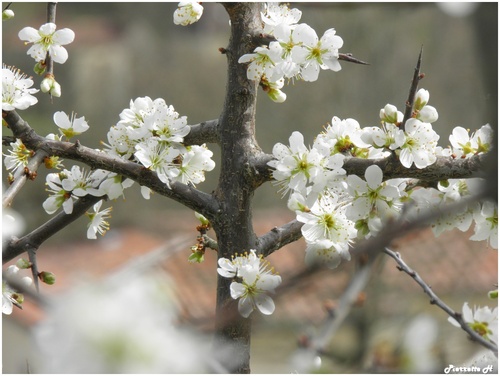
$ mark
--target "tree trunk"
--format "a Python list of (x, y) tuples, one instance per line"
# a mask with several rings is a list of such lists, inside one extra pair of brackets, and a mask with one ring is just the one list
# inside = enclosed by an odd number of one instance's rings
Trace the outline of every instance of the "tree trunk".
[[(215, 195), (221, 205), (221, 209), (212, 224), (217, 236), (218, 244), (218, 256), (230, 259), (234, 254), (247, 252), (256, 246), (256, 238), (252, 224), (251, 201), (256, 186), (254, 174), (251, 167), (253, 158), (262, 153), (255, 139), (255, 116), (258, 82), (248, 80), (246, 76), (246, 66), (237, 62), (242, 55), (253, 51), (252, 37), (262, 33), (260, 14), (262, 3), (223, 3), (231, 19), (231, 37), (225, 53), (228, 61), (228, 77), (225, 101), (218, 128), (221, 151), (221, 171)], [(230, 297), (230, 280), (218, 275), (216, 317), (216, 334), (214, 346), (217, 357), (230, 373), (250, 373), (250, 343), (251, 321), (242, 317), (238, 312), (237, 301)]]

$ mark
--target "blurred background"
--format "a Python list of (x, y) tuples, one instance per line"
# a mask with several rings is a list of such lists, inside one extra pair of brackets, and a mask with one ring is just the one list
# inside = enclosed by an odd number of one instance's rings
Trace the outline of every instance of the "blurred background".
[[(475, 130), (487, 123), (497, 127), (497, 59), (498, 3), (461, 3), (462, 12), (441, 3), (291, 3), (303, 12), (301, 21), (312, 26), (320, 36), (333, 26), (345, 42), (340, 52), (352, 54), (371, 65), (364, 66), (341, 62), (341, 72), (322, 71), (317, 83), (296, 82), (285, 87), (286, 103), (276, 104), (263, 95), (258, 96), (257, 139), (264, 152), (270, 152), (276, 142), (288, 143), (289, 135), (296, 129), (304, 134), (306, 142), (312, 144), (314, 138), (334, 116), (357, 119), (362, 127), (378, 125), (379, 110), (389, 102), (402, 111), (419, 52), (423, 45), (422, 71), (426, 75), (420, 86), (430, 91), (430, 104), (438, 109), (439, 119), (433, 126), (441, 136), (440, 145), (448, 145), (448, 136), (455, 125)], [(66, 47), (70, 57), (64, 65), (55, 64), (55, 75), (62, 88), (62, 97), (51, 100), (47, 95), (36, 94), (40, 103), (20, 114), (41, 135), (57, 131), (51, 116), (56, 111), (75, 112), (87, 120), (91, 128), (79, 138), (84, 145), (100, 149), (110, 127), (118, 122), (120, 112), (129, 106), (129, 100), (142, 96), (163, 98), (192, 124), (218, 118), (223, 104), (226, 79), (226, 59), (217, 49), (227, 45), (229, 34), (228, 18), (221, 4), (204, 3), (204, 14), (199, 22), (188, 27), (175, 26), (171, 19), (177, 3), (61, 3), (57, 6), (57, 26), (71, 28), (76, 34), (75, 41)], [(136, 247), (138, 254), (146, 253), (168, 238), (186, 233), (196, 239), (194, 215), (174, 202), (154, 194), (149, 202), (142, 199), (137, 185), (125, 192), (126, 201), (113, 202), (111, 229), (105, 238), (93, 242), (85, 240), (86, 217), (76, 221), (45, 244), (52, 251), (39, 253), (53, 269), (60, 266), (65, 248), (74, 250), (72, 273), (80, 265), (90, 273), (89, 258), (77, 262), (80, 253), (112, 248), (106, 239), (121, 238), (121, 246)], [(310, 298), (303, 306), (316, 302), (316, 315), (292, 317), (288, 322), (282, 321), (293, 309), (284, 310), (281, 315), (257, 319), (253, 367), (256, 372), (287, 372), (282, 361), (288, 356), (279, 349), (295, 348), (298, 334), (304, 329), (304, 319), (321, 320), (323, 297), (315, 297), (312, 290), (302, 292)], [(31, 76), (34, 62), (26, 53), (27, 48), (16, 35), (25, 26), (40, 27), (46, 20), (46, 3), (13, 3), (15, 19), (2, 23), (3, 64), (15, 66)], [(479, 285), (474, 271), (468, 277), (462, 264), (455, 267), (449, 263), (436, 271), (452, 282), (459, 274), (464, 281), (459, 284), (449, 283), (444, 291), (455, 298), (458, 311), (465, 298), (476, 297), (475, 304), (486, 304), (483, 293), (496, 279), (496, 254), (481, 241), (465, 248), (477, 258), (485, 257), (483, 265), (494, 265)], [(269, 184), (258, 190), (254, 201), (256, 230), (262, 233), (293, 218), (273, 186)], [(22, 191), (14, 202), (13, 208), (24, 215), (28, 232), (49, 218), (40, 205), (46, 199), (44, 170), (40, 170), (37, 179)], [(447, 326), (445, 315), (430, 306), (420, 290), (414, 287), (401, 292), (411, 301), (402, 304), (401, 297), (394, 296), (388, 305), (397, 303), (398, 323), (406, 328), (416, 313), (431, 310), (429, 314), (438, 316), (440, 325)], [(288, 252), (274, 255), (277, 263), (284, 262), (279, 254), (302, 260), (304, 244), (299, 242)], [(399, 330), (394, 321), (373, 323), (373, 335)], [(460, 342), (465, 344), (456, 361), (472, 354), (477, 348), (468, 343), (464, 334), (457, 330)], [(216, 168), (198, 188), (210, 192), (216, 186), (218, 173)], [(383, 338), (377, 350), (379, 354), (389, 353), (394, 341)], [(344, 369), (337, 364), (326, 371), (351, 372), (368, 368), (352, 368), (351, 361)], [(124, 237), (132, 227), (141, 233), (135, 243)], [(340, 294), (342, 285), (335, 280), (328, 291), (330, 295)], [(381, 306), (371, 305), (369, 319), (388, 314), (377, 311)], [(371, 286), (381, 291), (402, 281), (386, 280), (383, 285)], [(334, 278), (352, 273), (353, 266), (346, 265)], [(433, 259), (414, 260), (426, 269)], [(209, 145), (217, 163), (219, 153), (216, 145)], [(214, 259), (205, 263), (213, 275)], [(214, 301), (208, 300), (206, 314), (210, 314)], [(184, 261), (187, 257), (189, 246), (183, 243)], [(63, 276), (70, 266), (65, 264), (58, 274)], [(96, 275), (104, 276), (107, 271), (100, 268)], [(122, 265), (114, 259), (109, 268)], [(448, 261), (440, 250), (435, 249), (436, 254)], [(345, 343), (354, 336), (346, 332)], [(20, 372), (16, 364), (9, 372)], [(39, 86), (40, 78), (35, 76), (35, 86)]]

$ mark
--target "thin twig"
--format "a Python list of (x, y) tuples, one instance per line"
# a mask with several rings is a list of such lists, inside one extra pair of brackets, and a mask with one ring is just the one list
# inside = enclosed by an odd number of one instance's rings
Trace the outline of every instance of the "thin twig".
[(361, 292), (365, 289), (369, 281), (374, 262), (377, 258), (372, 258), (356, 271), (347, 287), (340, 298), (337, 305), (334, 310), (332, 315), (327, 316), (323, 322), (316, 338), (310, 339), (311, 346), (317, 353), (321, 353), (338, 331), (354, 305), (357, 301)]
[(31, 270), (34, 284), (37, 292), (39, 292), (39, 286), (38, 269), (36, 255), (37, 248), (33, 247), (29, 247), (27, 250), (29, 261), (31, 264)]
[(354, 57), (351, 53), (339, 53), (338, 61), (339, 60), (341, 60), (357, 64), (366, 65), (370, 65), (370, 64)]
[(458, 322), (462, 329), (470, 335), (471, 339), (477, 342), (486, 348), (493, 351), (496, 355), (498, 352), (498, 347), (493, 343), (485, 339), (472, 329), (464, 320), (461, 314), (452, 309), (432, 291), (431, 287), (419, 276), (419, 274), (409, 267), (403, 260), (398, 252), (395, 252), (386, 247), (383, 252), (395, 260), (398, 265), (398, 270), (402, 271), (408, 275), (419, 285), (423, 288), (425, 294), (430, 297), (430, 303), (437, 306)]
[[(23, 173), (15, 178), (13, 182), (6, 190), (3, 194), (2, 203), (4, 208), (10, 206), (15, 197), (20, 191), (28, 179), (27, 173)], [(44, 161), (48, 155), (44, 150), (40, 150), (31, 158), (26, 167), (29, 174), (37, 171), (39, 167)]]

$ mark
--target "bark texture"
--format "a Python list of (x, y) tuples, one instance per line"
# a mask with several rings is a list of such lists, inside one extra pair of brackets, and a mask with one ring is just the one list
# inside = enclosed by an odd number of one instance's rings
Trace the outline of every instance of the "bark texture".
[[(258, 185), (255, 172), (252, 167), (254, 159), (262, 153), (255, 139), (255, 118), (258, 83), (247, 79), (246, 72), (246, 65), (238, 63), (238, 59), (246, 53), (252, 52), (255, 47), (252, 42), (254, 36), (262, 32), (260, 17), (261, 3), (223, 3), (231, 20), (231, 34), (228, 46), (225, 51), (228, 63), (226, 95), (223, 111), (219, 119), (218, 128), (218, 137), (221, 150), (221, 172), (215, 196), (221, 207), (212, 224), (217, 235), (219, 257), (231, 258), (235, 253), (242, 253), (256, 247), (257, 239), (252, 227), (251, 202), (255, 189)], [(214, 346), (218, 356), (223, 356), (224, 363), (230, 373), (249, 373), (251, 319), (244, 319), (238, 314), (237, 301), (230, 297), (230, 280), (218, 275), (216, 319), (216, 337)]]

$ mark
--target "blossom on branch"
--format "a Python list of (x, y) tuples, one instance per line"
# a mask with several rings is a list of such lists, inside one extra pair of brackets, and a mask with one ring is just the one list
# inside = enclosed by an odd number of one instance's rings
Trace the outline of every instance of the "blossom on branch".
[(392, 179), (388, 181), (383, 181), (383, 170), (375, 164), (367, 168), (365, 172), (365, 181), (356, 175), (349, 175), (347, 178), (347, 187), (349, 193), (353, 198), (346, 210), (346, 217), (353, 221), (357, 221), (358, 231), (362, 223), (366, 221), (368, 228), (364, 235), (370, 233), (374, 234), (387, 219), (397, 217), (403, 205), (401, 199), (406, 196), (404, 189), (406, 186), (404, 179)]
[(273, 178), (277, 180), (285, 194), (291, 189), (294, 191), (303, 191), (309, 183), (314, 184), (316, 178), (322, 170), (321, 164), (323, 158), (316, 149), (309, 150), (305, 145), (303, 135), (299, 132), (293, 132), (289, 139), (290, 147), (278, 142), (273, 149), (273, 154), (276, 159), (269, 162), (268, 165), (274, 168), (273, 174)]
[(487, 152), (490, 150), (493, 136), (493, 131), (490, 124), (483, 125), (479, 130), (469, 135), (469, 131), (462, 127), (455, 127), (449, 137), (449, 140), (452, 146), (452, 153), (458, 158), (468, 158), (479, 153)]
[(53, 23), (46, 23), (37, 30), (31, 27), (26, 27), (21, 30), (18, 35), (20, 39), (26, 41), (25, 44), (33, 43), (33, 44), (26, 53), (34, 58), (36, 62), (41, 62), (45, 61), (47, 53), (49, 54), (54, 62), (62, 64), (65, 63), (68, 57), (68, 51), (62, 46), (73, 42), (76, 34), (70, 29), (66, 28), (56, 31), (56, 25)]
[(432, 128), (431, 123), (425, 123), (417, 119), (411, 118), (405, 123), (405, 142), (401, 147), (401, 151), (399, 157), (401, 164), (408, 169), (413, 164), (420, 169), (424, 168), (434, 163), (437, 159), (435, 150), (439, 136)]
[(20, 139), (16, 139), (16, 141), (10, 144), (12, 149), (7, 151), (10, 154), (4, 154), (4, 162), (6, 169), (15, 173), (20, 170), (21, 170), (28, 165), (29, 159), (33, 156), (34, 152), (26, 147)]
[(179, 150), (169, 146), (165, 142), (161, 142), (155, 138), (149, 138), (149, 139), (136, 145), (136, 151), (134, 155), (143, 166), (156, 172), (160, 180), (169, 186), (171, 178), (175, 176), (175, 172), (173, 171), (174, 165), (174, 160), (179, 154)]
[(272, 314), (275, 309), (275, 305), (271, 297), (266, 294), (272, 292), (281, 282), (281, 277), (275, 274), (274, 269), (270, 267), (269, 262), (262, 259), (262, 256), (257, 256), (254, 250), (250, 250), (250, 253), (235, 257), (231, 260), (224, 258), (218, 260), (219, 267), (217, 270), (221, 276), (234, 279), (230, 286), (230, 291), (232, 299), (239, 299), (238, 305), (238, 309), (241, 315), (246, 318), (257, 308), (261, 313), (268, 315)]
[[(463, 304), (462, 312), (462, 316), (465, 322), (477, 333), (482, 337), (495, 343), (498, 343), (498, 310), (496, 307), (492, 310), (488, 307), (474, 308), (474, 311), (469, 307), (467, 302)], [(448, 320), (451, 324), (457, 327), (461, 325), (453, 318), (449, 316)]]
[(213, 156), (213, 152), (207, 149), (206, 145), (193, 145), (186, 148), (186, 152), (182, 153), (179, 163), (175, 163), (171, 173), (172, 179), (174, 181), (179, 181), (184, 184), (198, 184), (206, 179), (204, 172), (213, 170), (215, 167), (215, 162), (210, 158)]
[(323, 196), (315, 202), (308, 212), (299, 212), (297, 215), (297, 221), (304, 223), (301, 229), (303, 236), (308, 244), (313, 244), (317, 242), (326, 240), (330, 242), (328, 248), (340, 253), (347, 259), (349, 259), (348, 250), (349, 245), (356, 236), (356, 231), (353, 222), (347, 219), (345, 209), (346, 203), (339, 201), (339, 197), (334, 194), (329, 196)]

